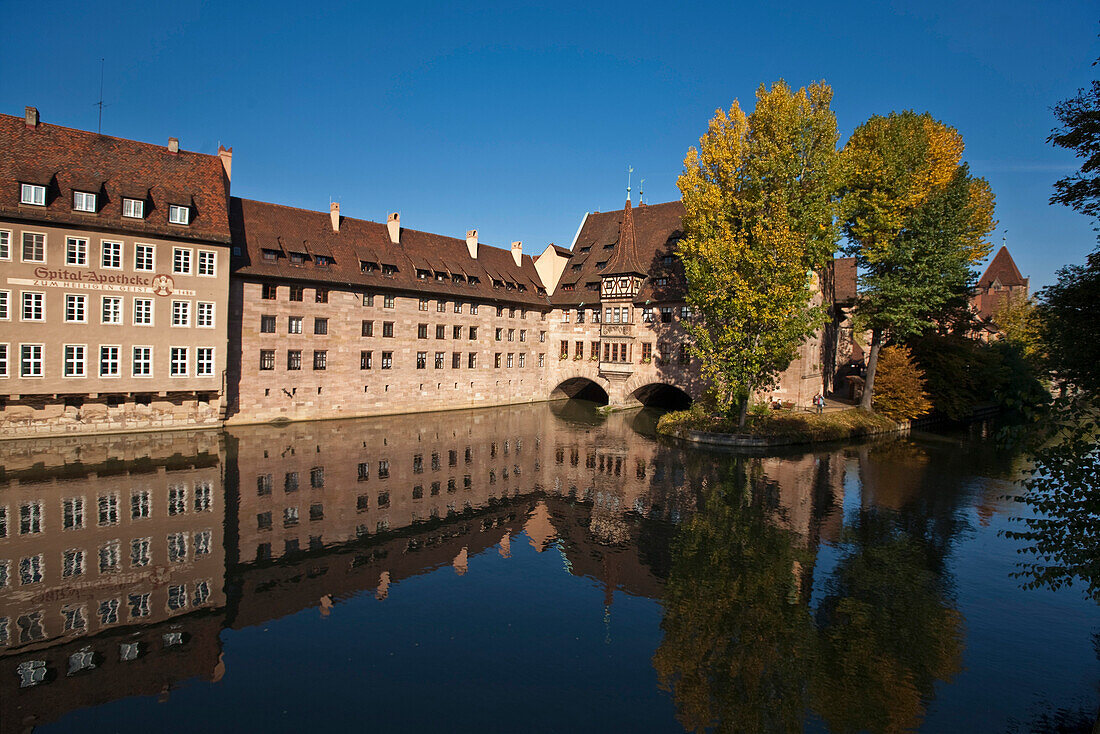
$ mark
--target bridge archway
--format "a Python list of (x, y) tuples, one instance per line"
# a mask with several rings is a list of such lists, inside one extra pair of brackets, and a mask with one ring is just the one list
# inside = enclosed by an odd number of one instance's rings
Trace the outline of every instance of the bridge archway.
[(665, 383), (650, 383), (637, 388), (630, 396), (646, 407), (652, 407), (674, 409), (683, 409), (689, 407), (692, 403), (692, 396), (679, 387)]
[(550, 399), (561, 399), (565, 398), (587, 400), (605, 405), (609, 403), (609, 396), (607, 391), (595, 381), (584, 377), (575, 377), (564, 380), (550, 394)]

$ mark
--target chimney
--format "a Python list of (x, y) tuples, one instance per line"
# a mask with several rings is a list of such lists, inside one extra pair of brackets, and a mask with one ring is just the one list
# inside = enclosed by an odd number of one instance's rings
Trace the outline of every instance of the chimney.
[(390, 239), (393, 244), (399, 244), (400, 240), (400, 214), (395, 212), (389, 215), (387, 222), (387, 226)]
[(522, 261), (522, 241), (514, 241), (511, 245), (511, 253), (516, 265), (521, 267)]
[(174, 137), (170, 137), (168, 143), (168, 152), (175, 154), (178, 154), (179, 150), (179, 143), (178, 139)]
[(466, 234), (466, 242), (469, 253), (472, 259), (476, 259), (478, 250), (478, 231), (474, 229), (472, 230), (468, 230)]
[(221, 161), (225, 171), (227, 179), (231, 180), (232, 156), (232, 147), (228, 148), (225, 148), (219, 144), (218, 155)]
[(335, 233), (339, 233), (340, 225), (340, 205), (337, 201), (330, 203), (330, 217), (332, 229)]
[(39, 123), (39, 112), (37, 108), (32, 106), (25, 106), (25, 125), (30, 128), (36, 128)]

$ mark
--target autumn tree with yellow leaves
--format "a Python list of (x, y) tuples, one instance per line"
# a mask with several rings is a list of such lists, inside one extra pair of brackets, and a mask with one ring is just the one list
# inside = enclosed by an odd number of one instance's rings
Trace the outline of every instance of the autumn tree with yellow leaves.
[(928, 329), (965, 304), (970, 286), (978, 274), (972, 268), (986, 257), (991, 247), (987, 237), (993, 226), (994, 197), (986, 180), (970, 176), (967, 165), (961, 162), (964, 145), (959, 132), (926, 114), (909, 111), (871, 118), (852, 133), (841, 154), (844, 180), (840, 198), (841, 226), (849, 241), (846, 251), (856, 257), (860, 272), (857, 319), (872, 335), (861, 408), (871, 410), (879, 352), (886, 339), (903, 340)]
[(682, 196), (684, 238), (678, 247), (688, 283), (687, 300), (697, 318), (687, 325), (706, 381), (718, 406), (730, 413), (737, 409), (739, 426), (744, 426), (749, 401), (754, 391), (768, 389), (796, 355), (799, 344), (823, 322), (823, 310), (811, 306), (814, 269), (823, 266), (833, 253), (836, 237), (834, 222), (838, 167), (836, 118), (830, 107), (833, 90), (822, 82), (794, 91), (781, 81), (757, 90), (755, 111), (746, 115), (735, 100), (728, 113), (718, 109), (700, 143), (688, 151), (678, 183)]

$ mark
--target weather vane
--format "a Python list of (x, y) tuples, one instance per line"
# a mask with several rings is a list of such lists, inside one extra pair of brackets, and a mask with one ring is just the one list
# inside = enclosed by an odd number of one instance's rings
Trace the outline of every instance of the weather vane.
[(645, 178), (640, 179), (639, 192), (639, 203), (640, 205), (644, 203), (644, 186)]
[(631, 186), (631, 177), (634, 169), (630, 166), (628, 166), (628, 178), (627, 195), (627, 199), (630, 200)]

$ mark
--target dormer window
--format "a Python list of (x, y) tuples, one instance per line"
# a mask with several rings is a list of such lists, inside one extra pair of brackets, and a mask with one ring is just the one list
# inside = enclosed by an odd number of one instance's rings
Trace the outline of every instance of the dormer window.
[(396, 266), (391, 264), (382, 264), (382, 275), (387, 277), (391, 277), (395, 276), (398, 270)]
[(447, 280), (447, 273), (445, 272), (435, 271), (435, 279), (440, 282), (443, 282)]
[(73, 207), (75, 211), (95, 213), (96, 209), (96, 194), (80, 191), (74, 191)]
[(459, 284), (464, 282), (465, 280), (464, 276), (460, 274), (452, 274), (451, 279), (452, 283)]
[(369, 261), (360, 261), (361, 272), (366, 273), (371, 273), (376, 272), (380, 269), (378, 263)]
[(663, 276), (655, 278), (654, 282), (656, 286), (668, 286), (668, 278)]
[(300, 265), (304, 263), (305, 257), (302, 253), (291, 252), (289, 255), (289, 259), (292, 264), (296, 265)]
[(615, 247), (615, 243), (609, 243), (611, 244), (606, 244), (603, 249), (608, 250), (612, 249)]
[(21, 203), (41, 206), (45, 206), (45, 186), (41, 185), (25, 184), (21, 184)]
[(324, 268), (330, 266), (334, 262), (332, 258), (325, 256), (319, 255), (315, 257), (315, 266)]
[(571, 284), (565, 284), (562, 286), (562, 290), (565, 291), (574, 291), (575, 289), (575, 284), (569, 283)]
[(427, 279), (431, 276), (431, 272), (427, 270), (423, 269), (417, 269), (416, 272), (417, 278), (423, 280)]
[(128, 198), (124, 198), (123, 200), (122, 217), (141, 219), (144, 218), (144, 202), (140, 199)]
[(579, 263), (571, 265), (573, 272), (578, 272), (582, 269), (583, 265), (582, 263)]
[(604, 260), (606, 261), (601, 261), (597, 262), (596, 267), (597, 265), (597, 269), (602, 269), (606, 266), (608, 261)]
[(537, 294), (540, 295), (545, 296), (546, 292), (545, 288), (541, 287), (537, 287)]
[(188, 225), (190, 220), (190, 207), (171, 204), (169, 206), (169, 222), (175, 224), (184, 225)]
[(590, 252), (591, 250), (591, 246), (585, 246), (580, 248), (580, 253), (585, 254)]
[(469, 276), (468, 282), (472, 286), (479, 285), (481, 279), (477, 276)]
[(662, 258), (662, 264), (666, 266), (671, 266), (674, 261), (674, 256), (670, 255), (664, 255)]
[(500, 288), (504, 286), (504, 285), (503, 281), (497, 279), (493, 279), (492, 284), (494, 288)]
[(268, 249), (262, 249), (262, 255), (263, 259), (267, 261), (273, 261), (277, 260), (278, 254), (278, 250)]

